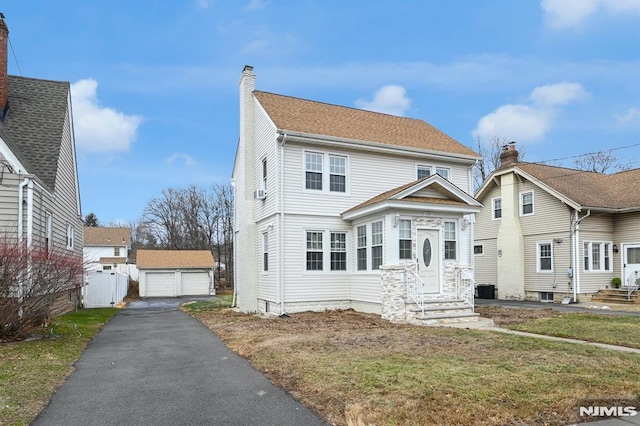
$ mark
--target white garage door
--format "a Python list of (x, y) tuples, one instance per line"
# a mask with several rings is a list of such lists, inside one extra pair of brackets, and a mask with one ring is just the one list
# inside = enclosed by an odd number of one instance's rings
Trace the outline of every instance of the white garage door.
[(209, 274), (206, 272), (182, 272), (182, 291), (181, 295), (209, 295)]
[(175, 290), (175, 273), (170, 273), (148, 272), (146, 275), (146, 297), (172, 297), (176, 295)]

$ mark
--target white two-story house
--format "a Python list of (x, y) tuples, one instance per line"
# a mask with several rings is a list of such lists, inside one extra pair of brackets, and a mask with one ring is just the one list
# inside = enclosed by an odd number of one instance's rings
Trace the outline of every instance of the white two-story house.
[(298, 311), (351, 308), (365, 312), (382, 313), (383, 271), (390, 265), (399, 265), (418, 277), (415, 282), (421, 297), (445, 299), (453, 294), (456, 268), (472, 268), (473, 222), (481, 204), (469, 195), (472, 185), (472, 166), (479, 157), (475, 152), (423, 121), (312, 101), (255, 90), (253, 67), (245, 66), (240, 81), (240, 134), (233, 172), (235, 212), (235, 280), (239, 308), (246, 312), (294, 313)]
[(84, 227), (84, 246), (83, 253), (85, 268), (88, 272), (98, 271), (111, 272), (120, 272), (129, 275), (128, 259), (128, 255), (131, 244), (130, 229), (127, 227)]

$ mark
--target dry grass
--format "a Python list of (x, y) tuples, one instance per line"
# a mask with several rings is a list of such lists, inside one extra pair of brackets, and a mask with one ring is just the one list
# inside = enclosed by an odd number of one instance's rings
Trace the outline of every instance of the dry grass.
[[(296, 314), (287, 319), (261, 317), (236, 313), (228, 309), (205, 310), (201, 308), (195, 315), (226, 342), (230, 348), (248, 359), (276, 384), (288, 390), (334, 425), (502, 425), (507, 424), (558, 425), (579, 421), (578, 408), (582, 399), (603, 397), (636, 398), (640, 390), (640, 357), (634, 354), (620, 353), (582, 345), (554, 342), (487, 331), (391, 324), (376, 316), (347, 311)], [(548, 315), (544, 311), (530, 315)]]

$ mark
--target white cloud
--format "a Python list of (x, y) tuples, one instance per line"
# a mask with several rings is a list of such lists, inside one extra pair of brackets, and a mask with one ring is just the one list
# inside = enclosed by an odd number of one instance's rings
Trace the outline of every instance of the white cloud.
[(207, 9), (213, 2), (214, 1), (208, 0), (197, 0), (196, 5), (201, 9)]
[(637, 0), (542, 0), (541, 5), (544, 12), (547, 23), (550, 27), (557, 29), (561, 29), (581, 27), (584, 24), (596, 13), (603, 12), (613, 15), (626, 14), (632, 12), (640, 12), (640, 2)]
[(580, 84), (576, 83), (563, 82), (563, 83), (542, 86), (534, 89), (529, 98), (536, 104), (540, 106), (548, 106), (550, 107), (564, 105), (577, 100), (583, 100), (587, 98), (588, 94)]
[(97, 97), (97, 91), (98, 83), (92, 79), (82, 79), (71, 85), (72, 105), (76, 145), (79, 150), (91, 152), (127, 151), (136, 138), (137, 129), (142, 122), (142, 116), (128, 116), (111, 108), (101, 107)]
[(616, 115), (617, 123), (622, 125), (636, 123), (640, 123), (640, 107), (630, 107), (624, 115)]
[(533, 105), (515, 104), (509, 104), (499, 107), (493, 112), (481, 118), (473, 134), (474, 138), (487, 139), (497, 137), (520, 142), (533, 142), (541, 139), (550, 130), (557, 111), (557, 107), (566, 105), (572, 102), (588, 98), (588, 93), (580, 84), (564, 82), (561, 83), (536, 87), (528, 97)]
[(264, 9), (269, 5), (269, 1), (263, 0), (251, 0), (248, 4), (244, 6), (244, 10), (247, 11), (255, 11), (259, 10)]
[(401, 116), (411, 107), (411, 100), (406, 95), (406, 91), (404, 87), (397, 85), (388, 85), (381, 88), (376, 92), (372, 101), (361, 99), (356, 100), (355, 104), (360, 108), (367, 110), (389, 114)]
[(169, 157), (165, 159), (165, 163), (170, 164), (172, 164), (178, 161), (183, 161), (186, 166), (191, 166), (196, 164), (196, 162), (192, 157), (187, 154), (183, 153), (175, 153)]

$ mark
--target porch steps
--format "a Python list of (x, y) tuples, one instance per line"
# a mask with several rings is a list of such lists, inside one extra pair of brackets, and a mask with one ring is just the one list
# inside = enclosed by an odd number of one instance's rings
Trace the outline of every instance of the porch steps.
[(592, 302), (605, 302), (612, 303), (629, 304), (640, 303), (638, 296), (638, 290), (633, 291), (630, 296), (626, 289), (607, 289), (599, 291), (592, 296)]
[(462, 299), (427, 299), (425, 303), (424, 309), (420, 308), (416, 303), (408, 308), (407, 316), (410, 322), (426, 325), (435, 325), (443, 323), (449, 323), (477, 321), (479, 314), (473, 313), (473, 307), (468, 304)]

